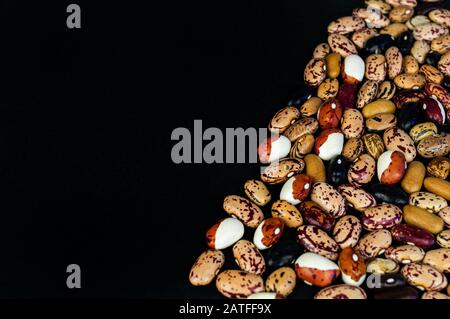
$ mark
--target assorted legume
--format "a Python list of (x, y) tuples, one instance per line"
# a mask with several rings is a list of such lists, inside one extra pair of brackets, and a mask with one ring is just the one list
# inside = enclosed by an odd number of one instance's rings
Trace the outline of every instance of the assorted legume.
[[(441, 7), (441, 1), (423, 0), (365, 0), (366, 7), (354, 9), (351, 15), (338, 18), (328, 25), (328, 37), (315, 48), (303, 72), (304, 86), (269, 121), (268, 130), (279, 135), (265, 139), (257, 149), (260, 162), (266, 165), (259, 177), (243, 181), (243, 194), (224, 197), (223, 208), (230, 217), (220, 220), (206, 232), (207, 249), (198, 257), (189, 274), (191, 284), (197, 286), (209, 285), (215, 278), (217, 290), (227, 298), (279, 299), (292, 295), (301, 283), (316, 287), (315, 299), (448, 299), (450, 264), (450, 185), (448, 179), (450, 172), (450, 41), (450, 11)], [(228, 256), (221, 251), (230, 247), (237, 265), (234, 269), (222, 270)]]

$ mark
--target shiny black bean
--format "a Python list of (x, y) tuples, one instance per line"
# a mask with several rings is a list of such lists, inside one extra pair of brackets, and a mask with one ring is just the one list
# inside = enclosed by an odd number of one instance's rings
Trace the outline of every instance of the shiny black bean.
[(425, 61), (427, 65), (428, 64), (431, 65), (435, 67), (439, 66), (438, 65), (438, 63), (441, 58), (441, 54), (440, 54), (436, 52), (432, 51), (428, 53)]
[(442, 4), (438, 2), (423, 2), (419, 4), (418, 5), (415, 10), (415, 15), (423, 15), (427, 16), (429, 12), (433, 11), (433, 10), (442, 8)]
[(342, 155), (338, 155), (330, 160), (327, 170), (327, 182), (335, 186), (346, 184), (348, 181), (348, 170), (350, 166), (350, 162)]
[(403, 55), (409, 55), (411, 51), (411, 49), (415, 41), (415, 39), (411, 31), (404, 31), (396, 40), (396, 44), (397, 46), (400, 50)]
[(419, 298), (419, 294), (417, 290), (411, 287), (400, 287), (402, 288), (390, 289), (383, 291), (378, 292), (373, 295), (375, 300), (376, 299), (417, 299)]
[(278, 243), (269, 249), (266, 254), (265, 258), (267, 267), (271, 269), (274, 269), (290, 265), (298, 258), (302, 251), (301, 247), (300, 247), (296, 241), (292, 240), (286, 240)]
[(408, 133), (412, 127), (420, 123), (425, 121), (425, 117), (423, 109), (420, 102), (410, 102), (403, 105), (397, 119), (397, 126)]
[(295, 90), (290, 99), (288, 102), (288, 106), (292, 106), (299, 107), (306, 101), (313, 96), (313, 94), (312, 89), (308, 86), (303, 85), (301, 86)]
[(450, 124), (448, 123), (443, 125), (442, 125), (438, 127), (440, 132), (442, 132), (449, 133), (450, 135)]
[(442, 82), (442, 86), (446, 88), (448, 90), (450, 90), (450, 77), (446, 76), (444, 79), (443, 84)]
[(389, 203), (401, 207), (409, 203), (409, 195), (400, 188), (396, 186), (381, 184), (374, 184), (369, 187), (371, 193), (379, 204), (384, 203)]
[(386, 50), (393, 46), (395, 42), (393, 37), (385, 34), (386, 35), (380, 35), (372, 38), (367, 41), (366, 46), (364, 50), (366, 54), (366, 55), (375, 54), (384, 54)]
[(367, 276), (366, 282), (368, 289), (375, 291), (381, 291), (387, 289), (397, 288), (402, 287), (406, 285), (406, 280), (401, 274), (393, 273), (391, 274), (376, 274), (373, 276)]

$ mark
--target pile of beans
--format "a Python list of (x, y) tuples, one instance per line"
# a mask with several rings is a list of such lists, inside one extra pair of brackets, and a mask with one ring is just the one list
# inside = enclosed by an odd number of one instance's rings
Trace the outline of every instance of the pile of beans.
[[(354, 9), (351, 16), (342, 17), (329, 24), (327, 42), (318, 45), (304, 71), (304, 84), (283, 109), (275, 114), (267, 127), (276, 135), (263, 140), (258, 149), (259, 160), (267, 165), (259, 178), (246, 181), (243, 188), (246, 197), (231, 194), (224, 199), (223, 208), (231, 217), (219, 221), (208, 230), (206, 236), (208, 249), (199, 256), (192, 267), (189, 277), (191, 284), (198, 286), (207, 285), (214, 281), (219, 292), (227, 298), (287, 298), (300, 281), (318, 288), (314, 298), (338, 299), (355, 298), (449, 299), (448, 275), (450, 271), (450, 184), (448, 180), (450, 169), (450, 93), (450, 10), (442, 8), (442, 1), (390, 0), (365, 0), (365, 7)], [(224, 248), (232, 247), (232, 254), (237, 264), (236, 269), (222, 270), (225, 260)], [(250, 240), (243, 239), (246, 227), (252, 234)], [(280, 199), (273, 200), (272, 195), (276, 192)]]

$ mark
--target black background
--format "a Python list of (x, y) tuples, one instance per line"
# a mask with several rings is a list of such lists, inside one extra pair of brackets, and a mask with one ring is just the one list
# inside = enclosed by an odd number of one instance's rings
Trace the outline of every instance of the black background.
[[(229, 194), (242, 194), (245, 179), (258, 177), (258, 164), (174, 164), (170, 158), (172, 130), (178, 127), (193, 128), (193, 119), (202, 119), (204, 127), (265, 127), (273, 114), (282, 107), (295, 85), (301, 81), (302, 71), (317, 44), (326, 41), (326, 27), (331, 20), (351, 13), (351, 9), (363, 5), (363, 1), (343, 0), (175, 1), (1, 1), (0, 13), (0, 297), (38, 298), (42, 297), (215, 298), (220, 297), (213, 287), (190, 287), (187, 274), (196, 257), (205, 249), (204, 236), (206, 229), (226, 215), (222, 208), (223, 198)], [(66, 26), (66, 6), (72, 2), (79, 3), (82, 11), (82, 30), (69, 30)], [(66, 266), (72, 263), (80, 264), (82, 271), (82, 288), (71, 290), (66, 287)], [(302, 284), (299, 296), (308, 296), (308, 290)]]

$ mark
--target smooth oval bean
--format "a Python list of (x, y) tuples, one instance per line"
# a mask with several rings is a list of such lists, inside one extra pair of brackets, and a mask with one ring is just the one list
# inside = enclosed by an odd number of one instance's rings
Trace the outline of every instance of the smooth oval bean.
[(406, 223), (410, 225), (415, 226), (429, 232), (433, 234), (437, 234), (443, 230), (444, 226), (443, 220), (439, 217), (431, 213), (424, 209), (414, 206), (408, 205), (403, 206), (403, 216)]

